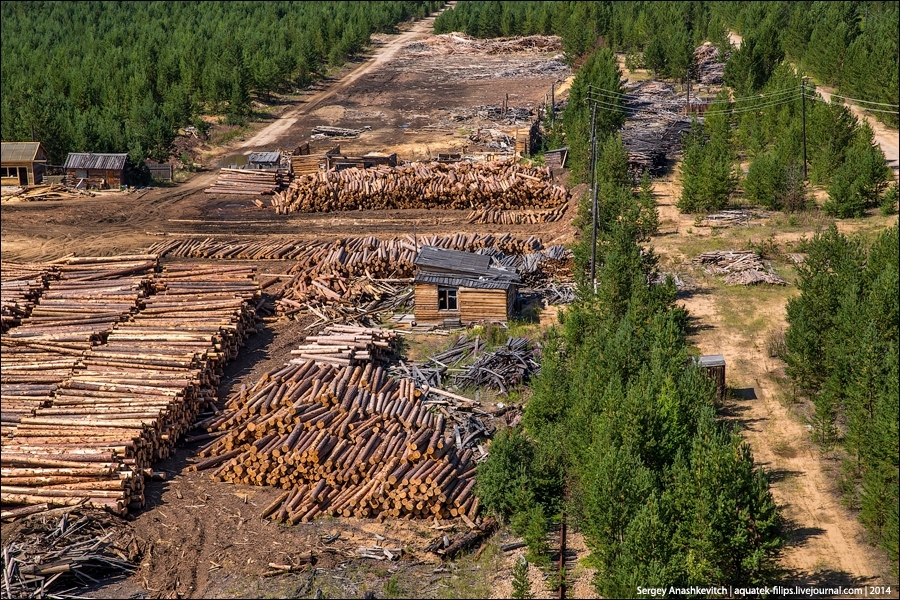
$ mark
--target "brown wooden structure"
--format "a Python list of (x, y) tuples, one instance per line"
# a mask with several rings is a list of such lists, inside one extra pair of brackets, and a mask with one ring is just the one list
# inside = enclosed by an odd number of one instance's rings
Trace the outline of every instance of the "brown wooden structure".
[(93, 188), (104, 189), (120, 187), (124, 182), (124, 172), (127, 154), (85, 153), (70, 153), (67, 158), (64, 167), (66, 171), (67, 184), (80, 188)]
[(0, 162), (2, 166), (0, 173), (2, 177), (2, 185), (20, 186), (42, 184), (46, 172), (47, 154), (41, 143), (36, 142), (0, 142)]
[(545, 151), (545, 165), (552, 169), (565, 167), (568, 153), (568, 147), (565, 147), (557, 149)]
[(455, 321), (465, 324), (481, 322), (506, 322), (512, 317), (519, 279), (516, 273), (495, 265), (489, 256), (428, 246), (421, 249), (414, 263), (417, 268), (415, 280), (415, 318), (417, 323), (428, 324), (442, 324)]
[(708, 376), (716, 382), (717, 395), (720, 401), (724, 400), (726, 388), (725, 381), (725, 375), (726, 363), (723, 355), (704, 355), (697, 359), (698, 363), (706, 372)]

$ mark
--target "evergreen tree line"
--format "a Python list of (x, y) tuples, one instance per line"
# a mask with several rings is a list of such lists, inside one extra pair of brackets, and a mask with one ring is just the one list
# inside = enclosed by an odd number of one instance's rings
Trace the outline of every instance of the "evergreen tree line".
[[(895, 129), (898, 122), (900, 55), (898, 44), (900, 25), (900, 4), (896, 2), (870, 2), (848, 1), (742, 2), (715, 2), (714, 11), (720, 20), (743, 35), (742, 47), (732, 55), (732, 64), (726, 74), (727, 83), (743, 94), (761, 90), (782, 58), (792, 60), (801, 72), (811, 74), (825, 85), (834, 86), (843, 94), (859, 99), (893, 106), (893, 112), (872, 113)], [(872, 109), (887, 109), (885, 105), (869, 104)]]
[[(706, 113), (702, 124), (694, 121), (690, 133), (684, 137), (684, 159), (682, 165), (683, 190), (678, 206), (684, 212), (716, 211), (726, 206), (739, 184), (743, 187), (745, 201), (768, 209), (793, 211), (807, 209), (812, 203), (804, 176), (801, 78), (790, 65), (782, 64), (776, 67), (759, 93), (741, 97), (739, 101), (729, 102), (729, 94), (724, 91)], [(885, 193), (891, 174), (883, 153), (874, 140), (874, 133), (868, 123), (859, 121), (846, 107), (837, 102), (827, 103), (814, 99), (816, 89), (807, 82), (805, 103), (807, 162), (809, 183), (827, 187), (829, 196), (823, 207), (827, 215), (842, 218), (863, 216), (865, 210), (883, 204), (888, 210), (894, 196)], [(738, 152), (751, 159), (748, 173), (742, 178), (738, 166)]]
[[(599, 134), (596, 176), (598, 190), (597, 283), (587, 281), (593, 222), (589, 196), (582, 200), (576, 220), (581, 241), (575, 248), (576, 270), (581, 276), (577, 301), (563, 315), (561, 327), (552, 329), (544, 346), (541, 375), (536, 379), (520, 428), (501, 431), (492, 443), (489, 458), (479, 467), (477, 489), (482, 505), (508, 521), (529, 546), (529, 560), (547, 565), (547, 532), (564, 511), (568, 522), (582, 531), (591, 550), (590, 562), (598, 572), (593, 584), (603, 597), (633, 597), (638, 586), (770, 582), (775, 576), (775, 562), (783, 543), (781, 518), (770, 492), (766, 474), (755, 466), (748, 446), (734, 429), (716, 420), (714, 383), (690, 360), (685, 333), (687, 313), (675, 304), (676, 291), (671, 278), (659, 285), (656, 255), (640, 245), (658, 228), (658, 217), (647, 175), (636, 190), (628, 169), (628, 155), (613, 124), (607, 123)], [(616, 73), (615, 57), (603, 48), (587, 59), (593, 71)], [(568, 128), (562, 123), (571, 146), (577, 130), (585, 138), (590, 131)], [(588, 177), (591, 162), (587, 161), (581, 177)], [(573, 119), (581, 128), (585, 114)]]
[(900, 466), (898, 429), (900, 396), (898, 366), (898, 332), (900, 328), (900, 302), (898, 298), (900, 250), (897, 225), (884, 231), (867, 248), (860, 238), (842, 235), (833, 224), (829, 229), (816, 235), (806, 246), (807, 260), (798, 267), (800, 297), (792, 298), (787, 307), (788, 328), (785, 335), (787, 372), (801, 391), (809, 395), (814, 403), (814, 434), (826, 449), (838, 443), (845, 452), (842, 477), (845, 497), (851, 506), (860, 510), (859, 517), (874, 537), (888, 552), (895, 570), (898, 562), (898, 470)]
[(225, 113), (229, 123), (242, 124), (250, 114), (252, 92), (261, 95), (302, 87), (324, 74), (327, 67), (340, 64), (367, 44), (371, 33), (393, 31), (397, 23), (414, 16), (424, 16), (442, 3), (432, 1), (324, 2), (2, 2), (2, 94), (0, 98), (0, 134), (3, 140), (41, 140), (49, 154), (51, 163), (58, 164), (72, 151), (128, 152), (132, 163), (149, 156), (157, 160), (167, 159), (177, 128), (192, 124), (204, 128), (200, 115)]

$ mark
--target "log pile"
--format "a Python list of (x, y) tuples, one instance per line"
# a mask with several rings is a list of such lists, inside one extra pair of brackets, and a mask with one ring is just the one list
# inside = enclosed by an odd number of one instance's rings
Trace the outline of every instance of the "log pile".
[(765, 263), (757, 253), (750, 251), (714, 251), (702, 253), (692, 260), (695, 265), (704, 265), (707, 273), (725, 276), (724, 280), (727, 285), (751, 285), (759, 283), (766, 283), (776, 285), (786, 285), (785, 281), (774, 272), (770, 264)]
[(117, 574), (132, 574), (136, 569), (135, 562), (140, 553), (134, 535), (129, 531), (123, 530), (107, 516), (87, 511), (65, 513), (54, 520), (32, 520), (27, 528), (14, 535), (10, 540), (3, 539), (3, 598), (53, 598), (72, 597), (73, 588), (89, 586), (96, 583), (97, 579)]
[(29, 316), (35, 304), (51, 278), (58, 278), (58, 274), (53, 265), (44, 263), (26, 264), (3, 262), (0, 266), (0, 315), (2, 315), (2, 332), (4, 333), (9, 329), (20, 324), (22, 318)]
[[(84, 505), (121, 514), (144, 505), (144, 477), (151, 474), (152, 462), (168, 457), (179, 436), (186, 431), (202, 409), (212, 405), (225, 362), (233, 358), (246, 335), (252, 331), (255, 319), (251, 305), (260, 293), (250, 267), (171, 267), (146, 282), (150, 295), (140, 298), (140, 310), (119, 315), (129, 318), (110, 325), (105, 320), (94, 325), (108, 328), (100, 338), (83, 334), (72, 340), (13, 337), (26, 323), (4, 336), (3, 413), (4, 428), (3, 447), (2, 504)], [(7, 398), (7, 350), (13, 350), (21, 376), (13, 370), (16, 398)], [(53, 290), (52, 284), (32, 314), (39, 309)]]
[(207, 193), (243, 195), (267, 195), (274, 194), (277, 190), (282, 189), (287, 182), (287, 175), (275, 170), (240, 169), (222, 168), (215, 184), (211, 187), (203, 190)]
[(696, 225), (702, 227), (706, 227), (721, 228), (731, 226), (748, 226), (752, 219), (763, 218), (769, 216), (761, 211), (742, 209), (728, 209), (704, 216)]
[(697, 79), (699, 83), (707, 85), (718, 85), (723, 83), (724, 69), (725, 65), (724, 60), (720, 60), (720, 53), (717, 47), (708, 42), (695, 49), (694, 54), (696, 66)]
[(355, 366), (369, 362), (386, 363), (395, 358), (396, 333), (388, 330), (339, 325), (331, 325), (315, 336), (308, 336), (305, 344), (290, 352), (303, 361), (312, 360), (334, 364)]
[(485, 224), (489, 223), (506, 224), (533, 224), (558, 221), (563, 217), (568, 205), (562, 205), (555, 208), (540, 210), (528, 210), (518, 211), (487, 208), (471, 211), (467, 217), (467, 222), (473, 224)]
[(295, 359), (280, 369), (265, 374), (253, 387), (241, 389), (230, 397), (223, 413), (204, 421), (209, 431), (220, 435), (199, 454), (206, 459), (194, 465), (197, 470), (216, 468), (211, 478), (245, 484), (280, 486), (287, 491), (262, 511), (262, 517), (292, 524), (311, 520), (319, 515), (390, 518), (409, 517), (425, 518), (476, 517), (479, 506), (473, 493), (475, 468), (472, 451), (459, 451), (445, 429), (445, 416), (429, 410), (423, 403), (423, 393), (409, 381), (390, 378), (383, 367), (371, 361), (364, 366), (337, 365), (311, 360)]
[(364, 130), (360, 129), (356, 129), (326, 126), (315, 126), (312, 130), (312, 135), (321, 135), (329, 137), (355, 137), (361, 134)]
[(297, 176), (287, 190), (273, 195), (273, 205), (279, 214), (294, 212), (322, 212), (364, 209), (370, 210), (399, 209), (469, 209), (489, 207), (497, 209), (553, 208), (568, 204), (568, 193), (565, 188), (551, 183), (549, 169), (525, 167), (513, 161), (501, 160), (491, 162), (417, 163), (394, 167), (383, 165), (366, 169), (350, 168)]
[(641, 82), (629, 83), (626, 89), (628, 93), (624, 97), (624, 105), (629, 111), (628, 119), (622, 130), (622, 141), (629, 155), (629, 167), (635, 180), (638, 180), (645, 169), (655, 176), (661, 173), (666, 167), (667, 160), (673, 158), (681, 149), (682, 133), (690, 128), (690, 117), (679, 115), (684, 103), (684, 98), (676, 92), (673, 86), (668, 83), (650, 80)]

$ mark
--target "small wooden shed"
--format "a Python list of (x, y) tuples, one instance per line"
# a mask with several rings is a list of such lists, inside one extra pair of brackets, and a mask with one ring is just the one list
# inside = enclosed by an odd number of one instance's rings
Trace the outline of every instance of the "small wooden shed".
[(20, 186), (42, 184), (46, 170), (47, 155), (45, 150), (40, 142), (1, 142), (0, 147), (0, 162), (2, 166), (0, 173), (2, 177), (2, 185)]
[(127, 154), (87, 153), (69, 153), (64, 165), (67, 181), (70, 185), (80, 188), (95, 188), (104, 189), (120, 187), (124, 181), (124, 172)]
[(482, 322), (505, 322), (512, 318), (518, 285), (521, 281), (516, 273), (496, 265), (491, 257), (472, 253), (427, 246), (420, 250), (415, 262), (417, 269), (415, 280), (415, 319), (420, 324), (440, 324), (457, 321), (463, 324)]
[(274, 151), (276, 152), (253, 152), (249, 155), (247, 169), (265, 170), (276, 170), (279, 168), (281, 160), (281, 152)]
[(723, 355), (705, 355), (699, 357), (697, 361), (700, 367), (704, 369), (709, 377), (715, 381), (716, 385), (717, 393), (719, 400), (724, 400), (726, 388), (725, 381), (725, 375), (726, 363)]

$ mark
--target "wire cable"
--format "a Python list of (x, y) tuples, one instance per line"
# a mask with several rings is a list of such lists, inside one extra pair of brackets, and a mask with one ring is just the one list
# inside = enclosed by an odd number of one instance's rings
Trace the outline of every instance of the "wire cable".
[[(874, 112), (892, 114), (896, 115), (896, 114), (900, 113), (900, 109), (888, 110), (869, 108), (864, 106), (860, 106), (856, 108), (869, 112)], [(814, 100), (830, 105), (832, 103), (819, 96), (808, 96), (809, 99)], [(847, 106), (842, 104), (842, 106)]]
[(900, 105), (870, 101), (852, 98), (851, 98), (837, 94), (831, 93), (830, 96), (844, 99), (845, 100), (858, 103), (871, 104), (879, 106), (884, 106), (891, 107), (895, 109), (900, 109)]

